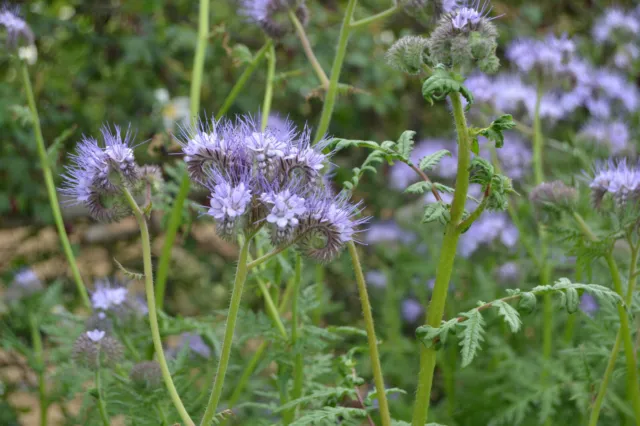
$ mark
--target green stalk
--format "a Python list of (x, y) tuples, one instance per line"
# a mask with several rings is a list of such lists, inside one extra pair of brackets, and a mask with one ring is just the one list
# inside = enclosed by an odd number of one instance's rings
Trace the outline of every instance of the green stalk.
[(146, 219), (135, 200), (127, 188), (123, 188), (123, 193), (138, 223), (140, 230), (143, 258), (146, 297), (148, 306), (148, 313), (154, 349), (158, 359), (164, 381), (173, 403), (179, 414), (184, 424), (188, 426), (195, 426), (180, 398), (173, 382), (164, 353), (159, 329), (155, 299), (154, 294), (153, 271), (151, 255), (151, 248), (149, 231)]
[(314, 53), (305, 31), (293, 10), (289, 8), (288, 15), (293, 24), (304, 51), (322, 86), (326, 90), (329, 85), (329, 80), (321, 65), (317, 59)]
[(97, 399), (99, 411), (103, 426), (110, 426), (110, 422), (104, 399), (102, 396), (101, 383), (101, 369), (99, 365), (95, 373), (95, 382), (97, 393)]
[(288, 335), (280, 317), (280, 315), (271, 295), (263, 280), (259, 277), (256, 277), (258, 284), (260, 290), (264, 298), (265, 302), (265, 306), (268, 314), (271, 318), (281, 335), (286, 339), (288, 338)]
[(393, 6), (386, 10), (370, 17), (351, 22), (350, 27), (352, 29), (358, 29), (373, 23), (379, 20), (384, 19), (396, 13), (400, 8), (399, 4), (394, 4)]
[(265, 54), (272, 44), (272, 40), (270, 38), (257, 53), (244, 71), (234, 85), (231, 91), (227, 96), (221, 107), (215, 117), (218, 120), (225, 115), (243, 88), (244, 86), (255, 70), (260, 61), (264, 58)]
[(337, 96), (337, 92), (340, 75), (344, 59), (346, 54), (346, 50), (349, 36), (351, 32), (351, 24), (357, 0), (349, 0), (346, 9), (345, 14), (339, 36), (336, 53), (332, 67), (330, 80), (323, 107), (320, 120), (316, 132), (314, 140), (314, 144), (321, 140), (327, 131), (330, 123)]
[(365, 322), (372, 369), (379, 407), (382, 426), (391, 426), (391, 420), (382, 371), (378, 349), (378, 343), (375, 331), (373, 317), (365, 280), (355, 244), (352, 241), (347, 244), (349, 252), (355, 272), (355, 276), (361, 302)]
[[(443, 315), (459, 237), (461, 230), (458, 225), (462, 218), (469, 185), (470, 144), (467, 125), (459, 93), (454, 93), (450, 96), (458, 138), (459, 147), (458, 163), (454, 197), (451, 208), (451, 219), (446, 228), (436, 272), (436, 276), (432, 298), (427, 310), (427, 324), (433, 327), (439, 327)], [(412, 426), (424, 426), (427, 421), (433, 378), (437, 355), (435, 347), (422, 347), (420, 357), (420, 369), (418, 386), (412, 419)]]
[(268, 64), (267, 73), (267, 77), (265, 93), (263, 104), (261, 128), (264, 131), (268, 123), (268, 118), (270, 113), (273, 96), (273, 84), (275, 75), (276, 61), (276, 56), (275, 49), (272, 43), (269, 47), (269, 54), (267, 58)]
[(247, 263), (249, 247), (253, 235), (249, 235), (241, 248), (240, 252), (227, 320), (221, 353), (211, 395), (205, 412), (200, 424), (202, 426), (209, 426), (214, 418), (222, 393), (226, 373), (231, 353), (231, 348), (237, 317), (240, 307), (242, 293), (248, 272)]
[(323, 309), (324, 286), (325, 274), (325, 270), (323, 265), (318, 263), (315, 267), (316, 296), (318, 302), (318, 306), (313, 315), (315, 324), (320, 325), (322, 319)]
[[(170, 261), (173, 247), (178, 229), (182, 221), (182, 210), (190, 189), (190, 181), (186, 170), (180, 181), (180, 187), (170, 214), (165, 235), (165, 238), (160, 257), (158, 261), (156, 302), (159, 310), (162, 310)], [(209, 29), (209, 0), (200, 0), (199, 6), (199, 12), (198, 35), (194, 59), (190, 91), (190, 111), (192, 122), (196, 122), (197, 117), (200, 106), (200, 95)]]
[[(618, 311), (620, 319), (620, 327), (597, 395), (589, 419), (589, 426), (596, 426), (601, 408), (608, 385), (612, 376), (619, 351), (621, 342), (623, 342), (627, 366), (627, 386), (631, 396), (631, 404), (635, 414), (636, 425), (640, 425), (640, 392), (638, 388), (638, 377), (637, 366), (631, 332), (627, 313), (624, 306), (618, 304)], [(623, 293), (621, 276), (611, 250), (604, 256), (610, 271), (615, 290), (623, 299), (628, 307), (631, 303), (637, 279), (636, 274), (640, 246), (632, 248), (627, 294)], [(590, 241), (595, 243), (598, 239), (589, 226), (578, 213), (574, 211), (573, 216), (581, 230)]]
[(74, 255), (64, 224), (58, 200), (54, 181), (50, 165), (47, 151), (41, 129), (40, 122), (32, 87), (29, 76), (27, 65), (21, 61), (23, 83), (32, 119), (35, 137), (36, 137), (37, 149), (52, 212), (62, 247), (70, 267), (77, 290), (84, 304), (87, 308), (91, 308), (91, 304)]
[[(291, 335), (291, 346), (295, 351), (295, 346), (297, 342), (299, 333), (298, 324), (299, 320), (298, 315), (298, 306), (301, 282), (302, 258), (300, 254), (296, 253), (295, 273), (293, 282), (292, 315), (291, 322), (292, 326)], [(294, 374), (293, 372), (294, 381), (290, 400), (295, 400), (301, 398), (304, 378), (304, 366), (302, 353), (298, 352), (294, 358)], [(283, 422), (285, 426), (290, 424), (295, 418), (296, 410), (297, 407), (294, 407), (283, 415)]]
[(35, 361), (38, 364), (35, 366), (37, 374), (38, 388), (40, 408), (40, 426), (47, 426), (47, 418), (48, 404), (46, 391), (45, 370), (45, 366), (42, 340), (36, 317), (31, 313), (29, 313), (29, 319), (32, 343)]

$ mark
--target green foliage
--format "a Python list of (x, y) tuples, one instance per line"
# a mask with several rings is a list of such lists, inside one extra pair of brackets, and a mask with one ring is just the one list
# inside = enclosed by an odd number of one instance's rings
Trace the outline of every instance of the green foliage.
[(432, 106), (434, 101), (443, 101), (451, 93), (460, 93), (467, 101), (466, 109), (468, 110), (473, 102), (473, 96), (469, 90), (463, 85), (464, 79), (462, 76), (446, 69), (442, 64), (435, 66), (433, 73), (424, 83), (422, 87), (422, 95)]
[(449, 205), (448, 205), (441, 201), (436, 202), (428, 205), (425, 210), (422, 220), (423, 223), (430, 223), (436, 221), (445, 226), (450, 220), (450, 214)]
[[(470, 128), (469, 132), (475, 147), (478, 147), (478, 136), (482, 136), (495, 143), (495, 148), (501, 148), (504, 144), (504, 131), (514, 128), (517, 124), (513, 121), (513, 117), (509, 114), (505, 114), (495, 119), (487, 128)], [(475, 153), (478, 154), (477, 150)]]
[(419, 168), (426, 172), (431, 170), (437, 166), (444, 156), (452, 156), (449, 150), (444, 149), (435, 152), (429, 155), (422, 158), (419, 163)]

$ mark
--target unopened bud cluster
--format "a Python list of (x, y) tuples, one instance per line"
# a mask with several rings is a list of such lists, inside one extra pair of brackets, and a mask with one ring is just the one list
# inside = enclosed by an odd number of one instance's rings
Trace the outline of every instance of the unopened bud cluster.
[(90, 331), (85, 332), (78, 337), (73, 346), (72, 353), (72, 359), (79, 365), (88, 368), (93, 371), (103, 367), (113, 367), (122, 360), (124, 352), (124, 347), (119, 341), (102, 330), (95, 329)]
[(346, 195), (334, 195), (328, 187), (325, 174), (328, 167), (329, 154), (323, 153), (328, 141), (323, 140), (312, 147), (309, 128), (299, 133), (289, 121), (285, 130), (274, 130), (267, 128), (263, 131), (251, 117), (244, 117), (233, 121), (225, 120), (202, 123), (186, 132), (182, 143), (188, 170), (192, 180), (210, 190), (210, 200), (208, 214), (215, 220), (219, 234), (225, 238), (232, 239), (240, 232), (253, 232), (264, 226), (269, 230), (272, 242), (276, 246), (295, 244), (309, 256), (322, 261), (328, 261), (338, 253), (347, 241), (351, 241), (358, 225), (364, 221), (353, 218), (359, 211), (358, 206), (350, 204)]

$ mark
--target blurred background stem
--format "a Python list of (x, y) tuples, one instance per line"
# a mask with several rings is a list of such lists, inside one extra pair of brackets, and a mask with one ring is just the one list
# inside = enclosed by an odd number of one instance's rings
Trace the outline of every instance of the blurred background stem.
[(74, 255), (64, 224), (57, 196), (56, 189), (42, 132), (34, 95), (30, 79), (27, 64), (21, 60), (21, 66), (23, 83), (31, 115), (37, 145), (37, 149), (43, 174), (52, 213), (62, 247), (72, 272), (72, 276), (78, 292), (85, 306), (90, 309), (91, 304)]
[(37, 319), (35, 314), (29, 313), (29, 319), (31, 336), (33, 349), (33, 353), (37, 378), (40, 409), (40, 426), (47, 426), (47, 420), (48, 404), (46, 390), (46, 382), (45, 378), (46, 366), (44, 360), (44, 356), (42, 339)]

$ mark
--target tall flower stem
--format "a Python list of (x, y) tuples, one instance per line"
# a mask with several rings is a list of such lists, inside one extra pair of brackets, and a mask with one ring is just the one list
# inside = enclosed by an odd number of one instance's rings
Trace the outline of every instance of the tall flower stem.
[(375, 332), (373, 317), (365, 280), (355, 244), (351, 241), (347, 245), (354, 269), (364, 317), (370, 354), (372, 368), (377, 395), (382, 426), (391, 426), (391, 420), (382, 371), (378, 349), (378, 344)]
[(84, 304), (87, 308), (91, 307), (87, 291), (80, 273), (65, 227), (58, 200), (53, 176), (50, 165), (47, 151), (42, 133), (38, 112), (26, 62), (21, 62), (22, 78), (28, 104), (32, 118), (34, 132), (36, 140), (38, 153), (47, 191), (51, 209), (62, 247), (70, 267), (77, 290)]
[(292, 9), (289, 9), (289, 17), (293, 24), (304, 51), (322, 86), (326, 90), (329, 86), (329, 79), (314, 53), (303, 26)]
[(97, 400), (99, 411), (103, 426), (110, 426), (110, 421), (107, 410), (106, 405), (102, 393), (101, 373), (101, 369), (99, 365), (95, 373), (95, 384), (97, 392)]
[[(540, 113), (541, 101), (543, 94), (543, 88), (542, 79), (539, 78), (537, 86), (537, 93), (534, 113), (533, 130), (533, 163), (535, 184), (539, 185), (544, 182), (543, 149), (544, 142), (542, 130)], [(546, 363), (551, 359), (553, 347), (553, 301), (551, 295), (545, 295), (543, 301), (543, 358)], [(540, 242), (539, 252), (540, 284), (544, 285), (548, 284), (551, 278), (551, 269), (547, 258), (548, 252), (546, 229), (539, 223), (538, 230)], [(542, 374), (542, 379), (543, 383), (547, 381), (548, 377), (548, 368), (544, 367)]]
[[(302, 259), (300, 254), (296, 252), (296, 259), (293, 283), (292, 298), (291, 337), (290, 341), (292, 349), (296, 350), (295, 346), (299, 337), (299, 309), (298, 307), (301, 283)], [(294, 370), (293, 375), (294, 381), (290, 399), (295, 400), (301, 398), (304, 378), (304, 366), (302, 353), (297, 352), (294, 357)], [(286, 426), (291, 423), (295, 418), (296, 406), (284, 413), (283, 422)]]
[(400, 9), (400, 5), (396, 3), (388, 9), (381, 12), (372, 16), (355, 21), (351, 21), (350, 28), (353, 29), (358, 29), (373, 23), (379, 20), (384, 19), (396, 13)]
[(269, 51), (267, 59), (268, 62), (267, 75), (265, 94), (263, 102), (262, 113), (261, 129), (264, 131), (268, 123), (268, 119), (271, 109), (272, 102), (273, 96), (273, 86), (275, 74), (276, 64), (276, 53), (272, 43), (269, 47)]
[(343, 21), (338, 40), (336, 53), (332, 67), (330, 79), (320, 119), (314, 139), (314, 143), (320, 141), (327, 131), (329, 127), (335, 104), (341, 71), (345, 56), (349, 37), (351, 32), (351, 24), (357, 0), (350, 0), (347, 4)]
[[(628, 316), (624, 306), (618, 305), (618, 311), (620, 319), (620, 327), (599, 389), (589, 419), (589, 426), (596, 426), (606, 391), (611, 379), (621, 344), (622, 342), (624, 348), (627, 366), (627, 385), (630, 395), (631, 404), (636, 418), (636, 424), (640, 426), (640, 391), (638, 387), (638, 378), (637, 365)], [(615, 291), (622, 297), (628, 307), (631, 303), (637, 279), (636, 273), (638, 259), (640, 252), (640, 246), (632, 247), (631, 260), (628, 278), (628, 287), (626, 295), (623, 291), (621, 276), (611, 250), (605, 256), (605, 260), (610, 271)], [(593, 243), (599, 240), (579, 213), (574, 212), (573, 216), (584, 235)]]
[(40, 410), (40, 426), (47, 426), (47, 421), (48, 403), (46, 391), (45, 371), (46, 365), (45, 367), (42, 339), (36, 317), (33, 313), (29, 313), (29, 319), (31, 336), (35, 360), (37, 364), (35, 367), (37, 375)]
[[(180, 184), (168, 222), (164, 242), (158, 263), (157, 280), (157, 295), (156, 302), (160, 311), (163, 306), (167, 278), (172, 251), (178, 229), (182, 221), (182, 211), (190, 189), (190, 181), (186, 170), (181, 177)], [(200, 0), (199, 5), (198, 37), (195, 51), (190, 90), (190, 113), (192, 122), (195, 122), (200, 106), (200, 96), (208, 36), (209, 36), (209, 0)]]
[(231, 353), (231, 347), (241, 300), (242, 293), (248, 272), (247, 263), (249, 248), (253, 235), (249, 235), (241, 247), (231, 299), (227, 319), (224, 338), (216, 375), (213, 385), (213, 387), (206, 410), (200, 424), (202, 426), (209, 426), (214, 418), (222, 393), (226, 373)]
[[(469, 184), (469, 166), (471, 158), (468, 128), (459, 93), (454, 93), (450, 96), (458, 139), (458, 173), (456, 179), (454, 196), (451, 208), (450, 221), (446, 227), (437, 268), (433, 294), (427, 310), (427, 324), (433, 327), (440, 326), (443, 314), (457, 248), (458, 239), (462, 230), (459, 225), (464, 213), (464, 207), (467, 196)], [(416, 400), (413, 411), (412, 426), (424, 426), (427, 420), (437, 354), (434, 346), (428, 348), (422, 346), (420, 357), (420, 369)]]
[(184, 406), (179, 396), (172, 379), (164, 353), (159, 329), (155, 298), (154, 294), (153, 271), (150, 238), (147, 222), (144, 214), (127, 188), (123, 188), (123, 192), (130, 207), (138, 223), (140, 231), (143, 259), (145, 286), (145, 290), (148, 307), (148, 314), (152, 337), (153, 344), (165, 385), (170, 395), (171, 399), (181, 418), (183, 423), (187, 426), (193, 426), (195, 425)]

